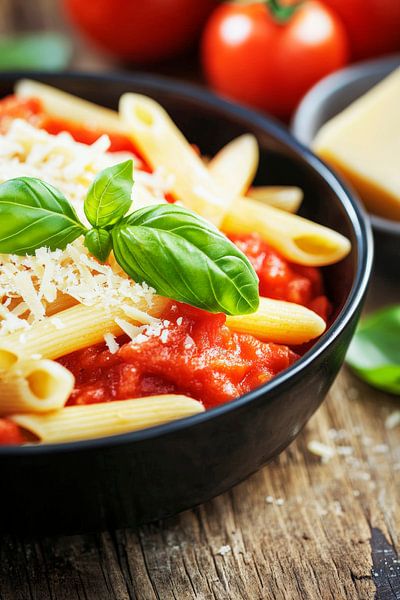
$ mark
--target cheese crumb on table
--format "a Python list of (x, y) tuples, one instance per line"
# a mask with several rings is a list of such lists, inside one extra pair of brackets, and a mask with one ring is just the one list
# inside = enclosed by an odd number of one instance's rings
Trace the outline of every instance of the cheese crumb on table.
[(232, 550), (230, 545), (224, 545), (220, 547), (216, 554), (218, 554), (222, 556), (224, 556), (227, 554), (231, 553)]
[(321, 457), (322, 461), (327, 462), (334, 457), (336, 453), (335, 449), (323, 443), (316, 440), (311, 440), (307, 445), (307, 449), (313, 454), (317, 456)]

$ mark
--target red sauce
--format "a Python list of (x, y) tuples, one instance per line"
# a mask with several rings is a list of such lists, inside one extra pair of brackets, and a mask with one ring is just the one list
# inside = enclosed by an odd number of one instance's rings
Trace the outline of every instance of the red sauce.
[(76, 380), (76, 387), (70, 399), (69, 404), (83, 404), (167, 393), (182, 393), (202, 401), (207, 408), (229, 401), (268, 381), (275, 375), (292, 364), (299, 357), (286, 346), (262, 342), (250, 335), (234, 333), (225, 324), (225, 316), (221, 314), (213, 315), (186, 305), (173, 303), (163, 318), (168, 323), (164, 330), (166, 334), (149, 336), (143, 341), (125, 342), (114, 356), (102, 345), (89, 348), (62, 358), (60, 362), (74, 373)]
[(37, 126), (41, 126), (41, 112), (42, 114), (41, 104), (39, 100), (33, 98), (25, 99), (17, 99), (14, 95), (9, 95), (0, 100), (0, 131), (2, 132), (6, 131), (11, 120), (18, 118), (23, 119)]
[(5, 418), (0, 418), (0, 446), (2, 445), (23, 444), (25, 441), (24, 437), (18, 425), (9, 420)]
[(331, 312), (331, 306), (327, 298), (324, 294), (324, 289), (321, 271), (314, 267), (308, 267), (295, 264), (288, 261), (261, 239), (258, 234), (230, 236), (233, 242), (245, 253), (251, 262), (260, 280), (260, 295), (303, 305), (318, 313), (327, 322)]
[(136, 155), (144, 162), (138, 150), (128, 136), (115, 132), (108, 132), (96, 127), (92, 127), (88, 124), (83, 125), (75, 123), (67, 119), (56, 119), (46, 114), (40, 100), (34, 98), (20, 99), (14, 96), (8, 96), (0, 100), (0, 130), (4, 131), (8, 125), (10, 119), (17, 118), (24, 119), (32, 124), (45, 130), (52, 134), (57, 134), (63, 131), (67, 131), (71, 134), (75, 141), (87, 144), (93, 144), (102, 134), (108, 134), (111, 143), (109, 151), (114, 152), (126, 151)]

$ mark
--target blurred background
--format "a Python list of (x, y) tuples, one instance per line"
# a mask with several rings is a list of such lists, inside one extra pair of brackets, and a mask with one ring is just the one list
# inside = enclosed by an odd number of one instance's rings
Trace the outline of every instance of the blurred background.
[(53, 70), (69, 69), (88, 70), (143, 70), (209, 86), (219, 94), (268, 112), (287, 122), (301, 98), (318, 80), (350, 63), (400, 51), (400, 0), (305, 0), (301, 2), (280, 0), (221, 2), (214, 0), (94, 0), (0, 0), (0, 70), (24, 69)]

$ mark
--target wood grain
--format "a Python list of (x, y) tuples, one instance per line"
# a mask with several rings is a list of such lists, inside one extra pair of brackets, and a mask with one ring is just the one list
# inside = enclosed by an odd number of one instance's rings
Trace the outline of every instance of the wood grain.
[[(229, 492), (197, 508), (165, 521), (147, 526), (136, 532), (128, 529), (80, 536), (24, 540), (9, 535), (0, 540), (0, 600), (114, 600), (196, 599), (331, 600), (354, 599), (400, 600), (400, 506), (400, 426), (389, 430), (384, 424), (388, 416), (400, 407), (399, 402), (362, 384), (344, 367), (327, 400), (291, 447), (274, 462)], [(53, 0), (0, 0), (1, 32), (41, 28), (65, 29)], [(104, 68), (109, 64), (79, 40), (74, 63), (79, 68)], [(378, 281), (370, 297), (370, 306), (398, 299), (400, 290)], [(306, 448), (313, 439), (335, 449), (335, 456), (325, 464)]]

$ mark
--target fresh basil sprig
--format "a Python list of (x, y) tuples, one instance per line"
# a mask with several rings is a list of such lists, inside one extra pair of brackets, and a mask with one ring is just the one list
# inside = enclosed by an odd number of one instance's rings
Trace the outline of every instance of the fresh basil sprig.
[(346, 357), (347, 362), (360, 378), (372, 386), (391, 393), (400, 395), (400, 306), (397, 305), (377, 311), (363, 320), (359, 326), (353, 339)]
[(131, 160), (106, 169), (98, 174), (88, 191), (84, 204), (84, 211), (93, 228), (88, 229), (81, 223), (69, 202), (58, 190), (38, 179), (24, 177), (10, 180), (0, 185), (0, 252), (19, 255), (34, 254), (35, 250), (43, 246), (62, 249), (81, 235), (85, 235), (85, 246), (100, 261), (105, 263), (112, 249), (117, 261), (125, 272), (136, 281), (149, 283), (159, 294), (210, 311), (234, 315), (254, 312), (259, 305), (258, 278), (246, 256), (215, 227), (194, 213), (180, 206), (164, 204), (142, 208), (125, 217), (131, 205), (132, 176), (133, 168)]

